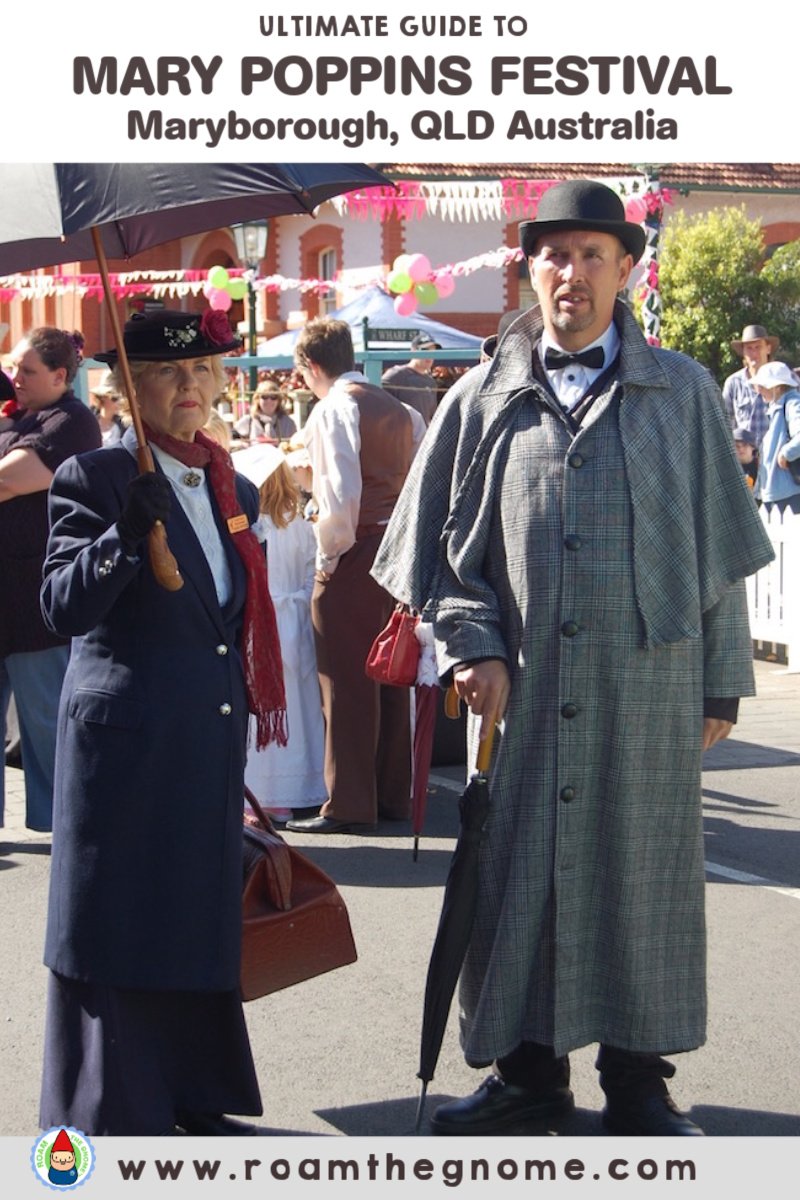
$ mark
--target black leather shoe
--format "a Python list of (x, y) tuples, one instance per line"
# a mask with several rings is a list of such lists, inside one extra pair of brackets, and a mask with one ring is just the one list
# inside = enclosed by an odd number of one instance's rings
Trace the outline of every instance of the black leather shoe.
[(635, 1136), (705, 1136), (704, 1131), (679, 1110), (669, 1093), (663, 1096), (655, 1095), (624, 1100), (608, 1099), (602, 1114), (602, 1123), (607, 1132), (618, 1135)]
[(573, 1092), (567, 1087), (550, 1086), (546, 1089), (534, 1090), (507, 1083), (497, 1075), (490, 1075), (473, 1094), (465, 1098), (449, 1102), (436, 1109), (431, 1120), (431, 1131), (437, 1135), (476, 1135), (498, 1133), (525, 1122), (535, 1122), (569, 1115), (574, 1109)]
[(285, 828), (290, 831), (305, 833), (325, 834), (360, 833), (375, 832), (376, 824), (370, 824), (344, 821), (322, 816), (317, 816), (309, 819), (293, 819), (286, 822)]
[(260, 1131), (256, 1126), (246, 1122), (239, 1121), (221, 1114), (197, 1113), (180, 1110), (176, 1114), (176, 1123), (186, 1134), (200, 1136), (258, 1136)]

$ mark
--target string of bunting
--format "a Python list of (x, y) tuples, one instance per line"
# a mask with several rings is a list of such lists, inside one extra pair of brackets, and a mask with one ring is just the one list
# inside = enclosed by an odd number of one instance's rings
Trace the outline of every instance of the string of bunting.
[[(228, 309), (234, 301), (243, 299), (251, 286), (255, 292), (276, 293), (290, 291), (323, 296), (343, 287), (354, 290), (379, 285), (393, 293), (396, 311), (409, 316), (419, 306), (430, 306), (454, 293), (456, 280), (483, 269), (503, 269), (522, 258), (520, 249), (505, 246), (456, 262), (434, 267), (424, 253), (398, 255), (387, 275), (379, 269), (371, 280), (360, 276), (357, 286), (348, 282), (345, 274), (336, 279), (292, 278), (277, 274), (259, 278), (253, 271), (215, 266), (209, 269), (141, 270), (113, 273), (110, 277), (111, 290), (118, 299), (151, 296), (158, 299), (180, 299), (203, 294), (213, 308)], [(332, 203), (341, 214), (364, 220), (384, 220), (394, 212), (407, 220), (435, 214), (444, 219), (517, 219), (534, 216), (541, 196), (556, 180), (501, 179), (492, 181), (440, 182), (400, 181), (396, 188), (370, 188), (333, 199)], [(673, 197), (656, 179), (634, 177), (616, 184), (625, 205), (627, 219), (644, 225), (647, 237), (638, 291), (645, 334), (651, 344), (660, 345), (662, 303), (659, 288), (659, 248), (664, 209)], [(0, 301), (40, 299), (72, 293), (100, 301), (104, 295), (100, 274), (81, 272), (0, 276)]]

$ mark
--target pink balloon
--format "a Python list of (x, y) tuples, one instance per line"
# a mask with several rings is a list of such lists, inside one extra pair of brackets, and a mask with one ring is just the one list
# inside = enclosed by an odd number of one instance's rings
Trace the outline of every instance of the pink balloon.
[(228, 311), (231, 307), (233, 302), (231, 296), (226, 290), (217, 288), (212, 288), (208, 293), (209, 304), (212, 309), (222, 311)]
[(418, 302), (416, 297), (413, 292), (408, 292), (396, 296), (394, 300), (394, 308), (398, 315), (403, 316), (410, 316), (418, 309)]
[(455, 287), (455, 281), (452, 275), (447, 271), (436, 276), (434, 282), (437, 288), (440, 298), (446, 298), (453, 294)]
[(410, 257), (405, 270), (415, 284), (426, 280), (432, 271), (430, 260), (423, 254), (415, 254)]
[(634, 223), (642, 223), (645, 219), (647, 215), (647, 206), (645, 201), (640, 197), (630, 197), (625, 204), (625, 212), (627, 220)]

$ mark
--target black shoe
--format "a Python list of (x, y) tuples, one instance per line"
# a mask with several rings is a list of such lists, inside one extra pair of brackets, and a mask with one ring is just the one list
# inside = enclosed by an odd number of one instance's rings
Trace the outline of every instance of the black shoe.
[(507, 1083), (496, 1075), (490, 1075), (473, 1094), (465, 1098), (449, 1102), (436, 1109), (431, 1120), (432, 1133), (439, 1135), (476, 1135), (498, 1133), (524, 1122), (535, 1122), (568, 1115), (574, 1110), (573, 1092), (567, 1087), (552, 1086), (546, 1089), (534, 1090)]
[(176, 1123), (186, 1134), (198, 1136), (259, 1136), (259, 1130), (255, 1125), (233, 1119), (222, 1114), (197, 1113), (180, 1110), (176, 1113)]
[(662, 1095), (654, 1095), (624, 1099), (608, 1099), (602, 1114), (602, 1122), (605, 1129), (612, 1134), (632, 1136), (705, 1136), (704, 1131), (679, 1110), (669, 1093)]
[(286, 822), (285, 828), (290, 831), (305, 833), (327, 834), (358, 833), (376, 832), (376, 825), (372, 824), (342, 821), (322, 816), (317, 816), (306, 819), (293, 819)]

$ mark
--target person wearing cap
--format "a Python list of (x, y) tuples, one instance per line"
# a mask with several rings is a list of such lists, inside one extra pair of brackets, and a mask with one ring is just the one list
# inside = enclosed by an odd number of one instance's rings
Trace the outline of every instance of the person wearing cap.
[(397, 399), (413, 408), (421, 414), (427, 427), (429, 425), (437, 406), (437, 384), (431, 372), (435, 360), (425, 356), (425, 352), (441, 349), (440, 345), (429, 334), (419, 333), (412, 338), (410, 345), (413, 356), (407, 364), (396, 364), (385, 371), (381, 379), (381, 386)]
[(754, 490), (758, 471), (759, 460), (757, 443), (753, 435), (748, 429), (738, 427), (733, 430), (734, 447), (748, 486)]
[(754, 374), (752, 382), (768, 407), (768, 428), (761, 444), (756, 490), (756, 495), (767, 512), (775, 505), (782, 512), (788, 507), (793, 514), (800, 514), (800, 386), (797, 375), (784, 362), (767, 362)]
[[(47, 493), (55, 471), (69, 456), (101, 446), (101, 436), (96, 417), (71, 389), (80, 364), (79, 351), (83, 336), (44, 325), (31, 331), (16, 344), (11, 354), (15, 400), (9, 402), (9, 412), (0, 419), (0, 667), (0, 725), (5, 736), (5, 714), (11, 693), (14, 697), (20, 733), (21, 756), (25, 782), (25, 824), (38, 832), (51, 831), (59, 693), (69, 657), (69, 638), (47, 628), (40, 612), (39, 591), (48, 532)], [(0, 824), (4, 807), (4, 780), (0, 775)]]
[(391, 597), (371, 579), (369, 571), (417, 445), (412, 410), (356, 371), (351, 331), (345, 321), (319, 317), (307, 323), (295, 344), (295, 361), (307, 385), (319, 399), (302, 431), (311, 464), (313, 493), (318, 506), (316, 572), (311, 605), (319, 680), (325, 720), (325, 779), (329, 795), (318, 816), (288, 820), (287, 830), (317, 834), (374, 831), (379, 817), (401, 821), (410, 815), (411, 779), (410, 699), (406, 689), (379, 685), (366, 676), (364, 666), (373, 640), (386, 624), (393, 608)]
[(753, 384), (753, 377), (762, 366), (767, 363), (779, 344), (779, 338), (768, 334), (763, 325), (751, 324), (745, 327), (740, 338), (731, 340), (731, 347), (743, 361), (742, 368), (728, 377), (723, 384), (722, 392), (723, 400), (732, 428), (745, 428), (753, 434), (757, 447), (761, 442), (768, 426), (767, 407)]
[(646, 245), (643, 228), (626, 220), (620, 197), (603, 184), (579, 179), (551, 186), (519, 234), (539, 304), (508, 327), (491, 360), (470, 370), (446, 397), (410, 473), (374, 566), (374, 576), (389, 592), (433, 622), (440, 675), (470, 707), (470, 762), (481, 734), (503, 721), (489, 778), (491, 806), (478, 864), (477, 909), (460, 985), (462, 1046), (468, 1064), (495, 1068), (473, 1095), (438, 1107), (431, 1124), (438, 1135), (489, 1134), (564, 1117), (573, 1106), (568, 1052), (596, 1042), (605, 1129), (615, 1135), (697, 1136), (702, 1130), (677, 1108), (665, 1084), (676, 1069), (664, 1055), (696, 1049), (706, 1038), (706, 978), (701, 781), (701, 751), (730, 734), (739, 698), (755, 689), (743, 577), (770, 561), (773, 553), (738, 465), (716, 385), (707, 370), (682, 354), (649, 346), (627, 306), (618, 299)]
[[(72, 1126), (90, 1134), (159, 1135), (181, 1128), (186, 1134), (235, 1136), (255, 1129), (225, 1114), (260, 1114), (262, 1107), (240, 996), (243, 783), (249, 713), (254, 717), (257, 746), (286, 739), (284, 694), (279, 646), (263, 551), (251, 527), (258, 518), (258, 491), (234, 470), (229, 453), (201, 431), (224, 378), (220, 357), (239, 346), (222, 312), (198, 314), (162, 310), (132, 317), (125, 325), (124, 340), (143, 428), (156, 470), (140, 473), (134, 428), (116, 445), (72, 458), (56, 471), (50, 490), (50, 531), (40, 600), (49, 629), (74, 641), (59, 710), (52, 861), (44, 959), (49, 971), (40, 1121), (43, 1127)], [(154, 577), (147, 537), (161, 521), (183, 581), (177, 590), (168, 590)], [(114, 384), (124, 387), (116, 349), (95, 356), (114, 367)]]
[(97, 417), (101, 430), (104, 447), (113, 445), (120, 441), (126, 428), (121, 412), (123, 397), (112, 384), (110, 370), (106, 370), (101, 378), (90, 390), (91, 399), (90, 406)]

